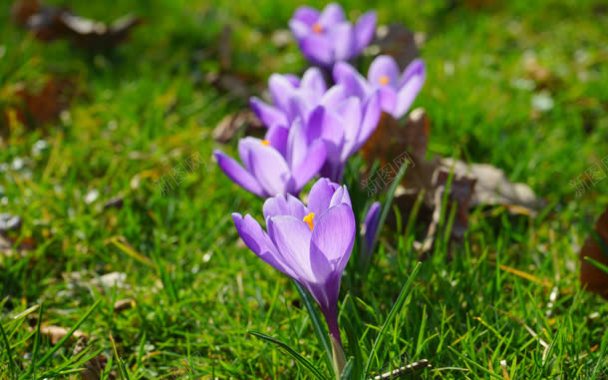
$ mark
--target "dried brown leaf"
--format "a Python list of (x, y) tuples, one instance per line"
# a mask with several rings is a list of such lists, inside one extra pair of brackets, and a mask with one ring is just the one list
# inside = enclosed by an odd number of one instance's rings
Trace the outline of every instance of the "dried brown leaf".
[(241, 131), (251, 132), (255, 135), (264, 133), (263, 125), (253, 112), (248, 109), (227, 115), (223, 118), (214, 130), (212, 135), (215, 141), (222, 143), (227, 143)]
[(608, 245), (608, 208), (600, 217), (596, 223), (594, 232), (597, 236), (591, 236), (586, 240), (584, 245), (580, 252), (581, 266), (580, 280), (583, 286), (590, 291), (597, 293), (608, 299), (608, 274), (603, 271), (585, 259), (587, 257), (591, 258), (607, 266), (608, 266), (608, 252), (606, 248)]
[(18, 0), (13, 4), (12, 11), (13, 20), (16, 24), (28, 28), (40, 41), (52, 41), (58, 39), (68, 39), (75, 45), (91, 51), (100, 51), (112, 49), (127, 39), (132, 29), (142, 22), (139, 18), (129, 15), (117, 20), (110, 25), (97, 21), (84, 18), (74, 14), (67, 8), (43, 5), (40, 1), (32, 0)]
[[(53, 345), (57, 343), (68, 334), (69, 330), (63, 327), (54, 325), (41, 325), (40, 330), (41, 334), (48, 337)], [(83, 331), (77, 330), (72, 334), (72, 338), (80, 339), (81, 338), (87, 339), (87, 336)]]
[(392, 56), (397, 62), (401, 69), (405, 69), (407, 65), (419, 56), (419, 47), (422, 42), (423, 38), (421, 34), (417, 34), (400, 24), (390, 24), (392, 25), (378, 27), (376, 38), (373, 45), (377, 46), (379, 50), (379, 54), (384, 54)]

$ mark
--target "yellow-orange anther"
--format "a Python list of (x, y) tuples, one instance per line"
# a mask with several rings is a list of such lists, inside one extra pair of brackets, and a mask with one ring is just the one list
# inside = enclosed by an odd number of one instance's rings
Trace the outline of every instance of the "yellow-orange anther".
[(308, 226), (311, 231), (313, 230), (314, 224), (314, 216), (315, 216), (314, 212), (311, 212), (304, 216), (303, 220)]
[(262, 145), (267, 146), (271, 145), (270, 144), (270, 141), (265, 139), (261, 141)]
[(323, 31), (323, 27), (320, 23), (316, 23), (312, 25), (312, 31), (317, 34), (321, 34)]
[(386, 75), (382, 75), (381, 77), (380, 75), (379, 81), (380, 85), (384, 86), (390, 83), (390, 78)]

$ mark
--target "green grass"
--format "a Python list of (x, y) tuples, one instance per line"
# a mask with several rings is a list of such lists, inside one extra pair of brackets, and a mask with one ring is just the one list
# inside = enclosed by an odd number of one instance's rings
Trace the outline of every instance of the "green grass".
[[(188, 378), (310, 378), (313, 374), (278, 347), (248, 333), (255, 330), (283, 341), (325, 375), (329, 373), (326, 356), (295, 286), (240, 245), (229, 215), (234, 211), (261, 216), (261, 201), (233, 185), (213, 164), (211, 130), (224, 115), (246, 106), (246, 100), (218, 91), (199, 79), (221, 68), (217, 58), (219, 36), (225, 22), (234, 27), (231, 71), (259, 81), (258, 93), (272, 71), (301, 73), (306, 66), (294, 44), (281, 49), (272, 44), (272, 32), (285, 26), (297, 2), (260, 0), (253, 7), (230, 1), (121, 0), (114, 3), (74, 1), (67, 1), (81, 15), (108, 21), (133, 11), (147, 20), (112, 57), (90, 56), (62, 42), (42, 45), (11, 24), (6, 6), (0, 12), (0, 108), (11, 103), (9, 88), (20, 81), (32, 86), (52, 74), (68, 75), (78, 81), (78, 96), (60, 120), (35, 130), (15, 129), (0, 147), (0, 212), (22, 216), (21, 238), (33, 238), (37, 248), (14, 255), (0, 254), (0, 378), (78, 378), (87, 361), (101, 353), (109, 360), (102, 378), (157, 379)], [(608, 377), (608, 306), (602, 299), (582, 291), (578, 282), (578, 252), (594, 220), (608, 203), (608, 178), (577, 198), (569, 182), (608, 155), (608, 49), (605, 44), (608, 13), (601, 1), (514, 1), (478, 10), (459, 5), (451, 10), (443, 1), (343, 1), (352, 18), (374, 6), (382, 23), (400, 22), (428, 36), (420, 52), (428, 67), (427, 82), (415, 105), (425, 107), (432, 121), (430, 153), (493, 164), (505, 170), (511, 180), (526, 182), (548, 203), (535, 219), (510, 216), (500, 208), (473, 210), (465, 242), (449, 261), (442, 242), (431, 259), (424, 262), (397, 310), (390, 310), (417, 263), (411, 234), (385, 231), (367, 278), (361, 279), (349, 269), (341, 294), (341, 321), (347, 356), (353, 356), (353, 374), (368, 363), (373, 375), (426, 358), (434, 367), (419, 374), (422, 378), (569, 378), (600, 379)], [(534, 112), (531, 103), (538, 90), (521, 89), (517, 84), (528, 78), (525, 61), (531, 55), (552, 74), (547, 90), (555, 104), (548, 112)], [(90, 336), (83, 350), (72, 338), (55, 346), (38, 330), (46, 324), (79, 329)], [(197, 154), (201, 159), (168, 190), (160, 185)], [(98, 277), (115, 271), (127, 274), (122, 286), (101, 286)], [(115, 300), (134, 298), (136, 307), (119, 313), (112, 311)], [(125, 200), (122, 209), (103, 209), (104, 202), (118, 195)], [(533, 275), (537, 282), (505, 270), (506, 266)], [(32, 146), (42, 138), (49, 146), (33, 155)], [(92, 203), (84, 200), (93, 189), (100, 194)], [(20, 158), (25, 161), (18, 171), (13, 164)]]

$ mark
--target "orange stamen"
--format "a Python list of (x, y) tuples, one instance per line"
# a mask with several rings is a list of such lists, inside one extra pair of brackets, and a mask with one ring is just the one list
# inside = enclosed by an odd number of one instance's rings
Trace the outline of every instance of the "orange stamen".
[(271, 145), (270, 144), (270, 141), (265, 139), (261, 141), (262, 145), (267, 146)]
[(311, 212), (304, 216), (303, 220), (308, 226), (311, 231), (313, 230), (314, 224), (314, 216), (315, 216), (314, 212)]
[(381, 77), (380, 75), (379, 81), (380, 85), (384, 86), (390, 83), (390, 78), (386, 75), (382, 75)]
[(312, 25), (312, 31), (317, 34), (321, 34), (323, 31), (323, 27), (320, 23), (316, 23)]

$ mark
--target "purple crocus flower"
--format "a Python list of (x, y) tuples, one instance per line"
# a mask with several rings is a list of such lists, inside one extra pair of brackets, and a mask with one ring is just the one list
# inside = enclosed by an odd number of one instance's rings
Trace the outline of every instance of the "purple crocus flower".
[(297, 119), (292, 128), (276, 128), (269, 130), (265, 140), (249, 137), (244, 138), (239, 141), (238, 149), (242, 164), (218, 150), (213, 153), (220, 168), (230, 179), (248, 191), (261, 197), (265, 197), (288, 193), (298, 194), (308, 181), (317, 174), (324, 163), (326, 158), (326, 149), (323, 141), (302, 141), (297, 137), (302, 135), (304, 126)]
[(375, 33), (376, 19), (376, 14), (372, 11), (366, 13), (360, 17), (355, 25), (347, 21), (342, 7), (334, 2), (326, 6), (322, 12), (306, 6), (301, 7), (296, 10), (289, 24), (303, 54), (311, 63), (325, 67), (330, 67), (336, 62), (349, 60), (359, 55), (371, 41)]
[(298, 117), (305, 117), (312, 109), (318, 105), (333, 107), (346, 98), (345, 89), (341, 86), (334, 86), (328, 90), (322, 73), (318, 68), (312, 67), (305, 72), (301, 80), (296, 76), (288, 74), (271, 74), (268, 83), (272, 106), (255, 97), (250, 98), (250, 105), (255, 114), (267, 127), (271, 128), (278, 125), (283, 126), (289, 126)]
[(365, 217), (363, 225), (363, 229), (362, 234), (364, 238), (364, 247), (363, 252), (367, 257), (371, 256), (375, 245), (381, 214), (381, 204), (378, 202), (374, 202), (369, 209)]
[[(381, 114), (379, 93), (372, 93), (365, 101), (355, 97), (350, 97), (334, 108), (319, 107), (310, 114), (309, 124), (314, 127), (319, 126), (322, 131), (319, 136), (327, 143), (327, 159), (326, 163), (321, 171), (321, 175), (336, 181), (341, 179), (346, 161), (359, 150), (375, 130), (378, 124)], [(308, 128), (313, 130), (311, 135), (316, 136), (315, 128)]]
[(391, 56), (381, 55), (374, 60), (369, 68), (367, 81), (356, 69), (346, 63), (340, 63), (335, 66), (333, 72), (334, 80), (346, 88), (347, 94), (364, 99), (376, 90), (380, 92), (382, 110), (398, 118), (406, 114), (425, 81), (425, 67), (423, 61), (419, 59), (413, 60), (401, 74), (396, 62)]
[(338, 325), (338, 311), (337, 307), (341, 278), (352, 251), (355, 235), (355, 220), (348, 191), (345, 187), (321, 177), (310, 190), (307, 206), (291, 195), (279, 195), (266, 200), (263, 210), (267, 228), (266, 233), (256, 220), (249, 215), (244, 217), (237, 213), (232, 214), (237, 231), (245, 244), (264, 261), (293, 279), (303, 286), (318, 303), (327, 323), (332, 340), (342, 345)]

